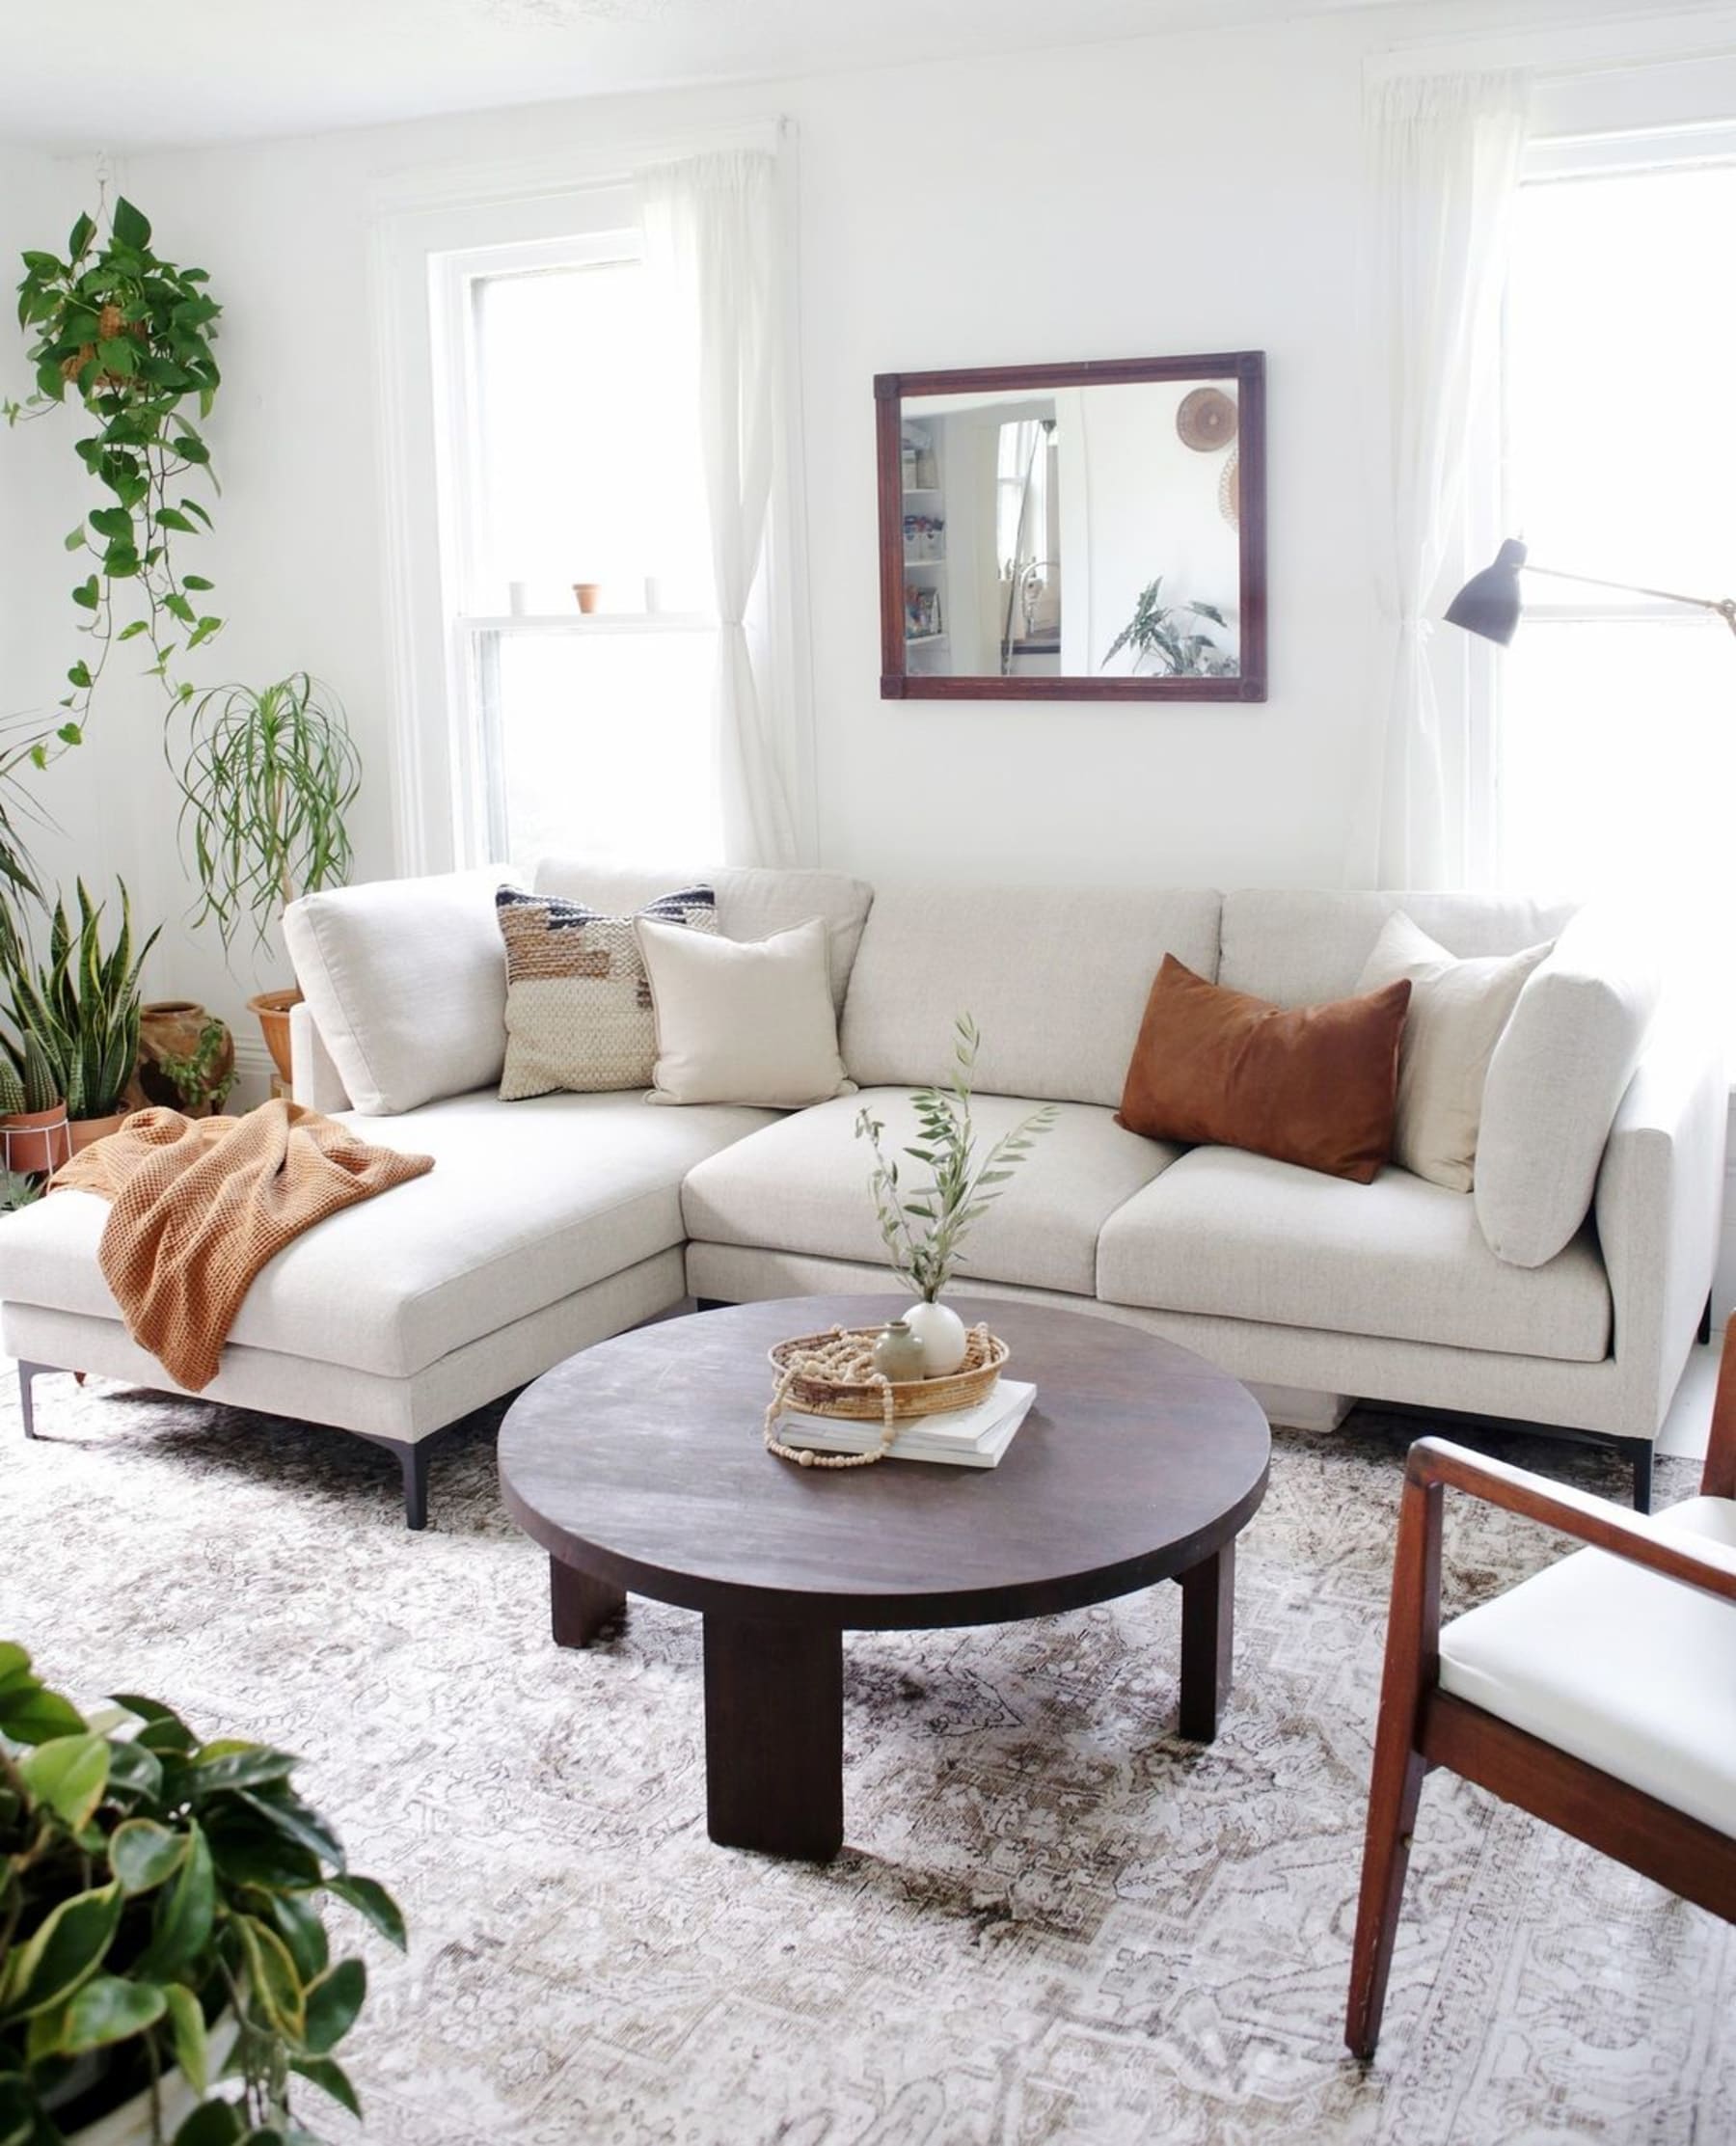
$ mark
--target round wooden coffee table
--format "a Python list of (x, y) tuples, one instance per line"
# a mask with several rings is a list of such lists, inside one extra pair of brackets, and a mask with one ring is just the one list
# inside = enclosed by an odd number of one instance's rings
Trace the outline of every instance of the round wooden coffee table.
[(1074, 1609), (1176, 1578), (1182, 1589), (1180, 1730), (1194, 1740), (1214, 1736), (1231, 1679), (1234, 1541), (1265, 1495), (1270, 1440), (1264, 1414), (1244, 1387), (1183, 1348), (1102, 1317), (1006, 1301), (954, 1300), (967, 1322), (986, 1317), (1011, 1346), (1009, 1375), (1036, 1382), (1037, 1399), (997, 1468), (984, 1470), (891, 1459), (853, 1471), (804, 1469), (765, 1453), (761, 1426), (773, 1385), (767, 1348), (789, 1336), (880, 1322), (899, 1307), (885, 1295), (803, 1298), (724, 1307), (637, 1329), (584, 1351), (537, 1379), (508, 1411), (500, 1437), (500, 1479), (513, 1518), (550, 1553), (554, 1637), (559, 1645), (584, 1646), (634, 1592), (703, 1614), (708, 1832), (719, 1843), (824, 1861), (843, 1844), (842, 1632), (924, 1629), (1017, 1620)]

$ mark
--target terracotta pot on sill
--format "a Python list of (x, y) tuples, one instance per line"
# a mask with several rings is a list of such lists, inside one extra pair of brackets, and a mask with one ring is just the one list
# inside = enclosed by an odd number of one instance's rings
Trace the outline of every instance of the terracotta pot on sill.
[(275, 1067), (282, 1081), (287, 1086), (292, 1078), (291, 1060), (290, 1011), (304, 996), (298, 988), (259, 992), (248, 1000), (248, 1008), (257, 1015)]
[(71, 1120), (68, 1127), (71, 1152), (77, 1154), (119, 1129), (130, 1112), (123, 1108), (105, 1117)]
[(592, 615), (598, 610), (602, 584), (588, 582), (572, 584), (580, 612)]
[(72, 1145), (65, 1102), (57, 1102), (49, 1110), (23, 1113), (0, 1119), (0, 1166), (16, 1173), (38, 1175), (53, 1171), (71, 1158)]

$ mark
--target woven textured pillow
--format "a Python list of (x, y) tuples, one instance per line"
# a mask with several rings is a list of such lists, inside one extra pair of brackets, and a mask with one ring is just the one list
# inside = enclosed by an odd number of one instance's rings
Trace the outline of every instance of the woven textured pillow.
[[(632, 915), (606, 915), (580, 903), (502, 889), (497, 897), (497, 913), (507, 956), (506, 1051), (500, 1091), (502, 1100), (521, 1100), (561, 1090), (589, 1093), (650, 1087), (656, 1057), (656, 1014)], [(696, 885), (662, 896), (637, 913), (659, 922), (715, 935), (719, 931), (713, 889)]]

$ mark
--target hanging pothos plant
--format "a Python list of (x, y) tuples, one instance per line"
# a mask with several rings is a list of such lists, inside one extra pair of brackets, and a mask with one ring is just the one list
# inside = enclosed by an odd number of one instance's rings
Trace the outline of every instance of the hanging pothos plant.
[(152, 251), (149, 221), (124, 198), (115, 202), (106, 239), (91, 216), (81, 215), (69, 233), (67, 258), (41, 251), (25, 251), (17, 317), (31, 343), (38, 388), (25, 404), (1, 404), (9, 422), (75, 397), (95, 426), (76, 443), (75, 452), (111, 498), (66, 538), (67, 550), (93, 553), (95, 564), (71, 592), (91, 646), (69, 668), (60, 722), (27, 748), (37, 766), (45, 766), (54, 747), (78, 745), (94, 694), (114, 644), (147, 636), (155, 674), (175, 704), (191, 698), (194, 689), (174, 676), (175, 660), (211, 638), (223, 622), (203, 607), (212, 583), (176, 567), (174, 540), (211, 526), (207, 508), (181, 489), (195, 470), (211, 476), (208, 450), (188, 410), (208, 416), (221, 376), (211, 347), (221, 308), (207, 293), (205, 270), (176, 267)]

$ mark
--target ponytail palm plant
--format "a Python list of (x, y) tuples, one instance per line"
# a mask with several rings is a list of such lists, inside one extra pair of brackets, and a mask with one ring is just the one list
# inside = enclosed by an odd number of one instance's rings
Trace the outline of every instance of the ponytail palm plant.
[(232, 684), (209, 691), (188, 704), (186, 740), (176, 772), (182, 798), (179, 825), (188, 866), (201, 893), (193, 923), (213, 922), (227, 952), (247, 925), (262, 948), (283, 910), (300, 895), (344, 882), (353, 856), (344, 817), (360, 790), (361, 765), (341, 705), (331, 691), (303, 671), (260, 689)]

